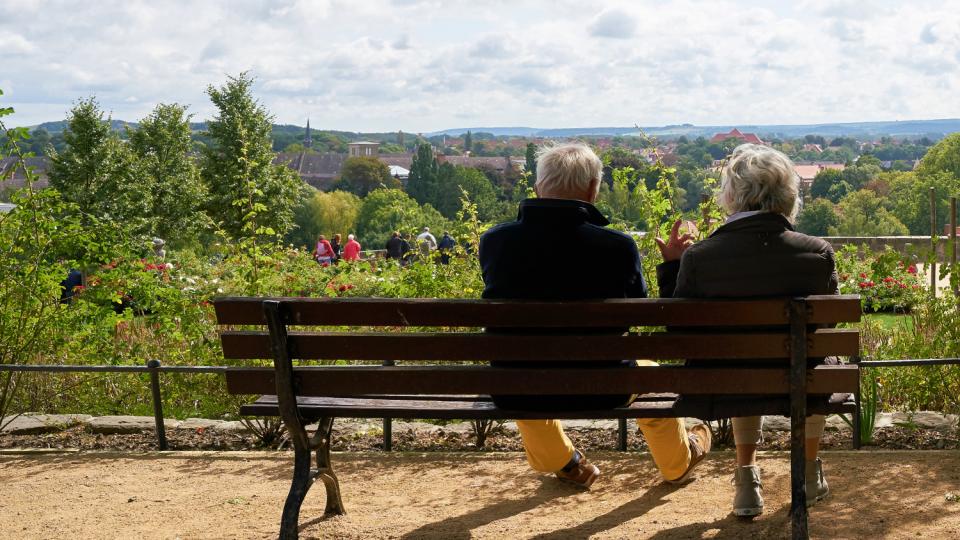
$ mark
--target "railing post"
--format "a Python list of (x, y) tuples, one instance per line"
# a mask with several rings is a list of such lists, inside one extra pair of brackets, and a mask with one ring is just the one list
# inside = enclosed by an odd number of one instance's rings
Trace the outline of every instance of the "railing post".
[(626, 418), (618, 418), (618, 437), (617, 450), (623, 452), (627, 451), (627, 440), (628, 436), (627, 429), (627, 422)]
[(808, 540), (808, 514), (806, 506), (805, 476), (806, 460), (805, 454), (806, 440), (805, 426), (807, 417), (807, 325), (808, 315), (806, 301), (802, 298), (795, 298), (789, 302), (790, 334), (790, 365), (789, 376), (791, 427), (791, 517), (792, 539), (797, 540)]
[(161, 395), (159, 380), (159, 368), (161, 364), (159, 360), (148, 360), (145, 365), (149, 370), (149, 375), (151, 384), (152, 396), (158, 446), (161, 451), (169, 450), (166, 438)]

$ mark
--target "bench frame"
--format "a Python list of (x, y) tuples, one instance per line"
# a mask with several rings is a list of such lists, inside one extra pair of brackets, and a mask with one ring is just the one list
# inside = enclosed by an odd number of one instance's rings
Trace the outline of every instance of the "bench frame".
[[(291, 319), (284, 304), (298, 299), (260, 299), (263, 319), (269, 331), (270, 349), (274, 360), (277, 408), (288, 430), (294, 449), (294, 472), (290, 490), (285, 503), (281, 522), (280, 539), (297, 538), (300, 507), (309, 489), (318, 478), (323, 482), (326, 492), (325, 515), (341, 515), (345, 513), (340, 493), (339, 482), (331, 466), (330, 451), (333, 416), (314, 416), (297, 404), (298, 384), (293, 365), (293, 359), (299, 357), (286, 327), (299, 322)], [(785, 299), (786, 318), (789, 322), (789, 409), (791, 421), (791, 520), (793, 538), (808, 538), (805, 481), (805, 422), (808, 412), (808, 344), (811, 307), (806, 297)], [(317, 420), (318, 427), (312, 438), (307, 434), (306, 425)], [(311, 452), (316, 454), (316, 468), (311, 469)], [(500, 414), (484, 416), (488, 418), (503, 418)]]

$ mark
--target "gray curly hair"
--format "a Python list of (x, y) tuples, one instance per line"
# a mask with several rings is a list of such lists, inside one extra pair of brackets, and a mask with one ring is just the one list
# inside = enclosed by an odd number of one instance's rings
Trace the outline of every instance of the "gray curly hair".
[(782, 214), (793, 222), (799, 210), (799, 177), (795, 170), (793, 162), (784, 154), (774, 149), (764, 146), (752, 144), (744, 144), (735, 148), (728, 162), (721, 173), (721, 187), (717, 202), (730, 214), (745, 211), (757, 210)]

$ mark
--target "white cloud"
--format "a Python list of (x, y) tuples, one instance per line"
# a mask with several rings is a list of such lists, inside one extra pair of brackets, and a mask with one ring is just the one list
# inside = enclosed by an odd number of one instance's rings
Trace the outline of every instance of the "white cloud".
[(74, 100), (93, 94), (117, 118), (134, 121), (160, 102), (188, 103), (199, 120), (213, 115), (204, 89), (246, 69), (258, 77), (256, 96), (283, 123), (303, 123), (308, 115), (318, 129), (429, 131), (454, 126), (485, 125), (565, 126), (700, 123), (788, 123), (948, 117), (960, 116), (960, 0), (918, 0), (908, 5), (890, 0), (869, 3), (836, 0), (796, 3), (780, 0), (760, 6), (747, 0), (673, 1), (542, 0), (526, 2), (458, 0), (348, 2), (341, 0), (250, 2), (168, 0), (162, 3), (110, 0), (84, 3), (80, 10), (56, 1), (0, 2), (0, 74), (6, 94), (0, 102), (18, 109), (12, 121), (26, 124), (61, 118)]
[(629, 13), (626, 10), (619, 8), (605, 10), (599, 13), (591, 22), (588, 28), (591, 36), (620, 39), (627, 39), (635, 35), (637, 24), (637, 20)]

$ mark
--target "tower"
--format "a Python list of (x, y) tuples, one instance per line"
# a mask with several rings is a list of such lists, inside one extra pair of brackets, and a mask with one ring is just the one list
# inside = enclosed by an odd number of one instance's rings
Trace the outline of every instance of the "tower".
[(311, 148), (312, 144), (311, 131), (309, 118), (308, 118), (306, 126), (305, 134), (305, 138), (303, 140), (303, 146), (306, 148)]

